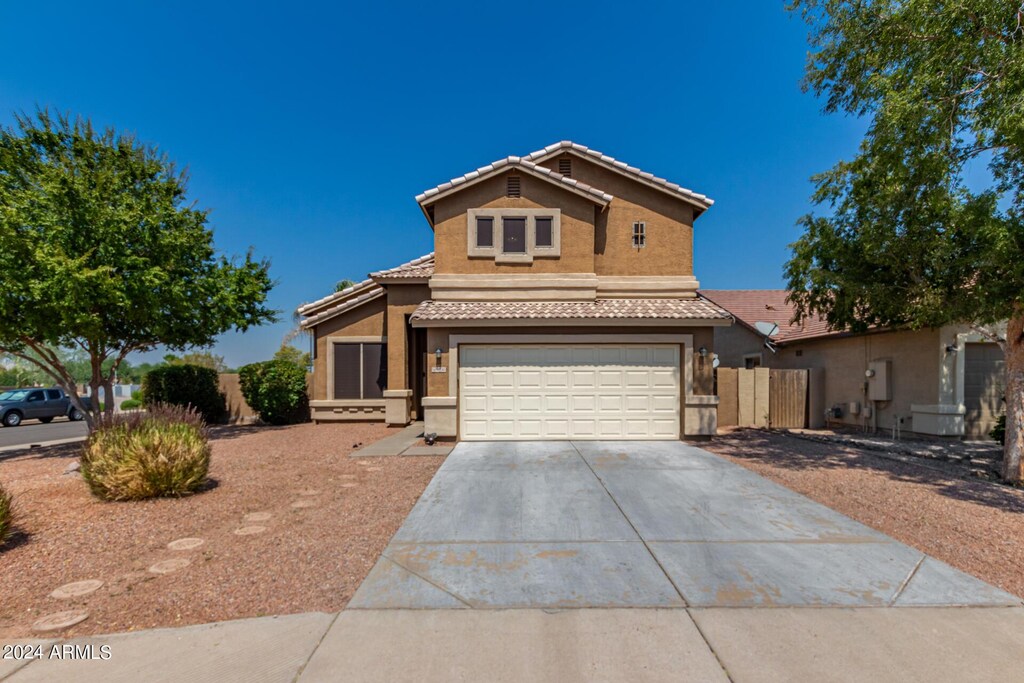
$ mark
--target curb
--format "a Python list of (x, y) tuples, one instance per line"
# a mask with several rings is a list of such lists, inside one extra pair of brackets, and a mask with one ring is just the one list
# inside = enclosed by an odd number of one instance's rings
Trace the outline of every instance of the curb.
[(0, 447), (0, 454), (11, 452), (26, 450), (31, 450), (39, 448), (82, 442), (86, 440), (87, 436), (73, 437), (29, 444), (21, 444), (12, 446)]

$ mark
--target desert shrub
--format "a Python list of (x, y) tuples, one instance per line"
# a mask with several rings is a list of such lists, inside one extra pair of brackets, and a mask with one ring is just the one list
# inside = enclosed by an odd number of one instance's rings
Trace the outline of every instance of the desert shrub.
[(188, 495), (201, 489), (206, 481), (211, 452), (203, 419), (196, 409), (162, 404), (150, 404), (148, 412), (122, 413), (100, 423), (86, 441), (81, 457), (81, 474), (96, 497), (108, 500), (127, 500)]
[(12, 524), (12, 497), (0, 484), (0, 548), (4, 545), (11, 532)]
[(151, 370), (144, 378), (142, 388), (143, 401), (144, 405), (165, 404), (194, 407), (209, 424), (222, 422), (227, 416), (226, 398), (219, 388), (219, 377), (216, 370), (195, 365), (180, 364), (163, 366)]
[(125, 410), (133, 410), (138, 409), (142, 407), (142, 401), (134, 399), (127, 399), (121, 403), (120, 409)]
[(309, 421), (309, 405), (307, 393), (305, 368), (286, 360), (271, 360), (244, 366), (239, 369), (239, 379), (242, 394), (248, 404), (260, 417), (264, 422), (277, 425)]
[(1000, 416), (996, 424), (990, 432), (990, 437), (994, 440), (1001, 444), (1005, 444), (1006, 414)]

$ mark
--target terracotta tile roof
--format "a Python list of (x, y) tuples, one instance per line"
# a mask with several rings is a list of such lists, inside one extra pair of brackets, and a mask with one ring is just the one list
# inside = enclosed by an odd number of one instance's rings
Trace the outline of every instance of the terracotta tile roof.
[(377, 286), (375, 282), (370, 279), (366, 279), (347, 288), (333, 293), (327, 296), (312, 302), (300, 305), (296, 311), (301, 315), (309, 315), (335, 302), (339, 302), (346, 299), (358, 296)]
[(375, 281), (386, 280), (421, 279), (428, 279), (433, 275), (434, 269), (434, 252), (425, 255), (396, 267), (376, 272), (370, 273), (369, 277)]
[(529, 301), (426, 301), (418, 307), (411, 317), (413, 321), (526, 320), (613, 319), (714, 320), (727, 320), (731, 318), (725, 310), (702, 298), (686, 299), (608, 299), (579, 302), (573, 301), (535, 302)]
[(509, 156), (443, 183), (416, 196), (416, 201), (422, 205), (439, 197), (460, 186), (474, 183), (501, 172), (510, 167), (518, 168), (538, 177), (563, 186), (570, 190), (606, 205), (613, 200), (613, 196), (572, 178), (565, 177), (550, 169), (536, 164), (529, 160), (516, 156)]
[(560, 141), (528, 155), (523, 159), (530, 161), (538, 162), (565, 151), (571, 152), (619, 173), (677, 195), (697, 204), (704, 209), (708, 208), (713, 205), (714, 201), (705, 195), (696, 192), (632, 166), (598, 151), (570, 141)]
[(786, 301), (788, 290), (707, 290), (701, 289), (700, 294), (729, 311), (739, 323), (753, 329), (757, 322), (767, 322), (779, 324), (779, 331), (770, 338), (780, 343), (831, 335), (840, 333), (830, 329), (824, 320), (816, 316), (809, 317), (800, 324), (791, 323), (795, 313), (795, 307)]
[(338, 315), (384, 295), (385, 291), (383, 287), (375, 286), (354, 297), (346, 299), (335, 305), (324, 309), (304, 319), (301, 323), (301, 328), (306, 329)]

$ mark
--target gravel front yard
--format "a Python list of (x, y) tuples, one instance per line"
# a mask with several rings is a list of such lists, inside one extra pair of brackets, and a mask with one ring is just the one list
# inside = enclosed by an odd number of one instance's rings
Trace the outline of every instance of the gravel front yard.
[(1024, 491), (984, 481), (960, 479), (928, 467), (888, 460), (872, 452), (835, 444), (825, 444), (757, 430), (737, 430), (710, 440), (701, 446), (903, 542), (1012, 593), (1024, 597)]
[[(62, 474), (77, 455), (74, 446), (0, 457), (0, 480), (14, 496), (17, 534), (0, 553), (0, 639), (32, 636), (31, 625), (43, 615), (68, 610), (88, 610), (89, 618), (59, 635), (73, 636), (175, 626), (274, 614), (340, 610), (345, 606), (442, 462), (442, 457), (348, 458), (356, 445), (369, 443), (396, 432), (380, 424), (301, 425), (278, 428), (222, 428), (215, 432), (210, 475), (216, 486), (193, 497), (129, 503), (103, 503), (92, 497), (80, 476)], [(88, 580), (104, 581), (99, 590), (80, 597), (57, 599), (49, 594), (64, 584)], [(159, 562), (186, 559), (191, 563), (163, 574), (149, 570)], [(197, 548), (173, 550), (167, 544), (183, 538), (203, 539)]]

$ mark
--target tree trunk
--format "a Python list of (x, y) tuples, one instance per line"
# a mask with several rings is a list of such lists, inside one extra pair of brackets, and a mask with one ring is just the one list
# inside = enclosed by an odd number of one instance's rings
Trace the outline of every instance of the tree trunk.
[(108, 421), (112, 419), (114, 414), (115, 402), (113, 391), (113, 381), (109, 378), (104, 378), (101, 383), (104, 393), (104, 403), (103, 420)]
[(1022, 466), (1022, 453), (1024, 453), (1024, 308), (1016, 307), (1014, 316), (1009, 320), (1007, 329), (1005, 366), (1006, 372), (1005, 400), (1006, 404), (1006, 425), (1002, 475), (1005, 481), (1021, 482), (1024, 477)]

